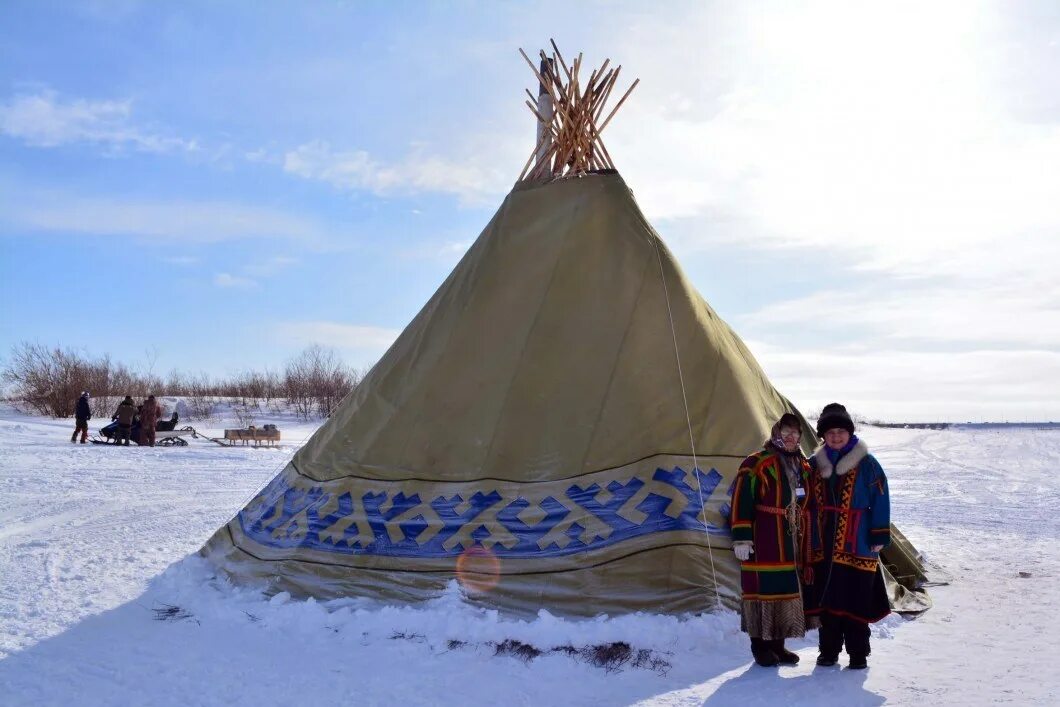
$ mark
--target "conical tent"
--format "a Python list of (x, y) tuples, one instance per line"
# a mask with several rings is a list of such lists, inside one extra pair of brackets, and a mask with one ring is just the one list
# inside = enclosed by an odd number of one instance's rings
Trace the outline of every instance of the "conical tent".
[(774, 389), (744, 344), (697, 293), (641, 212), (622, 178), (614, 171), (585, 171), (573, 177), (518, 184), (456, 268), (363, 381), (272, 482), (209, 540), (201, 552), (236, 582), (252, 582), (305, 597), (362, 596), (394, 601), (420, 601), (436, 596), (456, 577), (475, 600), (506, 609), (574, 614), (701, 611), (739, 600), (739, 579), (727, 524), (728, 502), (739, 461), (760, 447), (772, 423), (793, 406)]

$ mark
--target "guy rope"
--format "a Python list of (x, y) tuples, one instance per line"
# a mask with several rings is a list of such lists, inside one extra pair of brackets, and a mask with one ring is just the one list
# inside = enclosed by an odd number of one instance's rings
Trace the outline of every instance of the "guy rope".
[(660, 270), (660, 277), (662, 283), (674, 348), (675, 358), (688, 432), (690, 445), (694, 468), (693, 474), (696, 478), (696, 485), (698, 493), (702, 518), (703, 530), (706, 540), (712, 576), (715, 604), (718, 609), (722, 608), (714, 560), (713, 552), (702, 489), (701, 476), (695, 446), (694, 436), (678, 346), (675, 327), (658, 237), (653, 230), (652, 239)]

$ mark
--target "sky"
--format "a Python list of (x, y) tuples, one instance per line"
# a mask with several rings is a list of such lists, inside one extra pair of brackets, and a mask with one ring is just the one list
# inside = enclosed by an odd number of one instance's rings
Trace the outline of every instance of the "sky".
[(173, 370), (221, 376), (282, 365), (312, 342), (335, 347), (354, 366), (374, 363), (454, 267), (510, 189), (534, 143), (534, 120), (521, 101), (534, 81), (517, 50), (537, 51), (552, 37), (569, 56), (581, 50), (591, 65), (608, 57), (641, 83), (607, 130), (607, 148), (642, 208), (705, 299), (744, 338), (778, 389), (809, 413), (836, 399), (863, 418), (898, 421), (1060, 420), (1060, 4), (1053, 2), (657, 2), (185, 2), (5, 0), (0, 8), (0, 365), (18, 341), (37, 342), (115, 358), (163, 375)]

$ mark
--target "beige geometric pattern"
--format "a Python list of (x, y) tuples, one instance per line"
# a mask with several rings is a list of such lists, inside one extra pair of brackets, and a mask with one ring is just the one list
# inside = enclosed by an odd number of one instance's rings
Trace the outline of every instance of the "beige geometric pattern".
[[(704, 493), (709, 499), (722, 477), (715, 471), (700, 475), (687, 474), (679, 465), (689, 459), (662, 455), (621, 468), (588, 474), (580, 478), (534, 484), (429, 482), (409, 481), (387, 483), (346, 478), (320, 484), (299, 474), (293, 464), (258, 496), (237, 519), (247, 536), (268, 547), (411, 557), (451, 555), (478, 544), (505, 557), (533, 557), (603, 546), (637, 536), (671, 530), (703, 529), (699, 500), (699, 476), (710, 482)], [(725, 534), (718, 498), (709, 509), (713, 532)]]

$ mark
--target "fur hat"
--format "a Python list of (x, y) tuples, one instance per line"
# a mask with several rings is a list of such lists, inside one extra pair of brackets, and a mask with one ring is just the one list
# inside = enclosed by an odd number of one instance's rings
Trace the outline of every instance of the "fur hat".
[(824, 407), (818, 420), (816, 428), (818, 436), (823, 438), (826, 431), (830, 429), (846, 429), (850, 434), (854, 434), (855, 428), (854, 424), (844, 405), (837, 403), (830, 403)]

